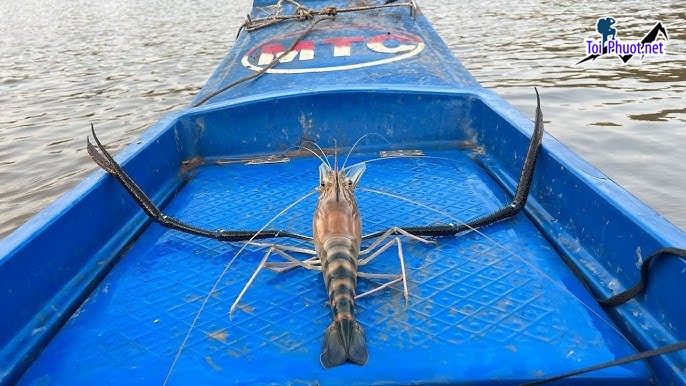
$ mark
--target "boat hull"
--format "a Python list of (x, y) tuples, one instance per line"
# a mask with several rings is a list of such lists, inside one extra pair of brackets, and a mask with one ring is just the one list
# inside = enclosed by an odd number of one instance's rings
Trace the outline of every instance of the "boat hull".
[[(265, 252), (249, 248), (236, 257), (239, 246), (172, 231), (151, 223), (115, 179), (100, 170), (0, 243), (0, 308), (13, 311), (13, 317), (1, 320), (0, 382), (90, 384), (94, 382), (170, 383), (359, 383), (520, 382), (570, 371), (683, 339), (686, 310), (677, 302), (666, 304), (661, 300), (682, 283), (684, 262), (667, 258), (654, 268), (659, 278), (643, 296), (617, 309), (603, 310), (573, 272), (579, 274), (595, 296), (606, 297), (632, 285), (638, 277), (637, 259), (665, 246), (686, 246), (686, 235), (546, 134), (525, 213), (479, 231), (439, 239), (436, 247), (405, 243), (411, 301), (405, 306), (400, 290), (392, 289), (358, 301), (356, 318), (366, 331), (370, 356), (368, 365), (323, 370), (318, 361), (323, 333), (330, 320), (325, 289), (316, 273), (298, 269), (285, 274), (262, 272), (231, 321), (227, 310)], [(324, 20), (311, 35), (315, 48), (333, 35), (348, 36), (350, 26), (375, 23), (418, 37), (426, 46), (412, 57), (371, 66), (317, 73), (267, 74), (218, 94), (204, 103), (167, 116), (116, 157), (127, 172), (167, 214), (209, 229), (258, 229), (289, 204), (318, 185), (318, 159), (289, 153), (289, 162), (265, 163), (261, 161), (312, 139), (322, 147), (348, 149), (364, 134), (377, 133), (362, 140), (349, 162), (370, 162), (360, 185), (407, 199), (369, 192), (357, 194), (365, 234), (386, 228), (466, 221), (504, 206), (513, 194), (533, 127), (532, 122), (490, 91), (483, 89), (455, 60), (420, 13), (414, 20), (406, 9), (397, 8), (386, 14), (340, 16), (327, 27)], [(255, 71), (241, 64), (242, 58), (264, 50), (274, 36), (290, 41), (306, 31), (306, 24), (296, 22), (243, 35), (193, 104)], [(589, 384), (611, 380), (623, 384), (644, 384), (654, 377), (661, 382), (684, 383), (684, 373), (673, 370), (685, 362), (681, 353), (608, 369), (578, 380)], [(276, 221), (279, 227), (309, 235), (315, 198), (298, 205)], [(397, 257), (389, 251), (368, 267), (374, 273), (398, 273)], [(422, 150), (424, 157), (380, 159), (379, 151)], [(341, 65), (333, 54), (301, 68)], [(418, 46), (419, 40), (405, 37), (383, 47)], [(359, 30), (365, 45), (378, 34), (374, 31)], [(451, 66), (447, 71), (436, 65), (439, 58)], [(360, 282), (361, 289), (371, 288), (372, 282)]]

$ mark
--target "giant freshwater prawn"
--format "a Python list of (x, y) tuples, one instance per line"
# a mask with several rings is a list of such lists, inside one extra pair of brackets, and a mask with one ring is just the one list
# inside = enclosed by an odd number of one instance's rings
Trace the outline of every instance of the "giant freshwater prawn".
[[(347, 361), (363, 366), (367, 361), (368, 355), (363, 329), (355, 318), (355, 299), (369, 294), (356, 294), (357, 277), (365, 277), (387, 280), (385, 284), (368, 292), (374, 292), (402, 281), (406, 303), (408, 299), (408, 292), (402, 246), (399, 235), (428, 244), (433, 242), (422, 237), (453, 236), (461, 232), (495, 223), (515, 215), (525, 204), (529, 191), (537, 154), (542, 142), (543, 126), (539, 99), (535, 127), (513, 202), (504, 208), (466, 223), (405, 227), (396, 227), (363, 236), (361, 217), (354, 193), (365, 169), (365, 162), (346, 167), (338, 168), (338, 157), (335, 149), (333, 167), (328, 161), (323, 151), (319, 171), (318, 201), (313, 220), (313, 239), (314, 249), (293, 248), (285, 245), (256, 243), (258, 239), (279, 238), (311, 239), (306, 236), (280, 230), (266, 229), (276, 217), (258, 231), (209, 230), (197, 227), (165, 215), (121, 168), (106, 150), (92, 129), (97, 148), (88, 141), (87, 146), (88, 152), (97, 164), (120, 181), (122, 185), (153, 220), (163, 226), (183, 232), (224, 241), (241, 241), (247, 243), (237, 252), (236, 257), (249, 244), (268, 248), (267, 252), (251, 278), (233, 303), (230, 313), (234, 311), (256, 276), (262, 268), (270, 268), (280, 272), (297, 267), (322, 271), (334, 322), (326, 329), (320, 361), (324, 369), (337, 366)], [(392, 246), (397, 246), (401, 274), (366, 274), (358, 270), (359, 266), (367, 263)], [(267, 262), (271, 254), (279, 254), (289, 261), (284, 264)], [(301, 261), (292, 256), (289, 252), (299, 252), (313, 255), (310, 259)], [(376, 239), (369, 248), (361, 250), (362, 239)], [(360, 261), (359, 256), (367, 256)]]

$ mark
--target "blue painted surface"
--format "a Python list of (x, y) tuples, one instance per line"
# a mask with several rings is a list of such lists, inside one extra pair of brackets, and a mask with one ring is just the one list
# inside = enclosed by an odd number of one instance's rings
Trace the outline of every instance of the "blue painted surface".
[[(686, 247), (685, 235), (555, 140), (546, 135), (526, 215), (472, 233), (439, 240), (437, 247), (406, 243), (412, 298), (407, 308), (396, 289), (360, 301), (359, 320), (367, 332), (371, 361), (364, 367), (348, 365), (324, 372), (318, 362), (322, 332), (330, 321), (323, 284), (316, 272), (296, 271), (282, 275), (264, 272), (248, 293), (244, 309), (228, 320), (228, 308), (263, 254), (252, 249), (239, 256), (208, 303), (172, 373), (171, 383), (267, 382), (340, 383), (375, 381), (400, 382), (516, 382), (571, 370), (636, 352), (685, 339), (686, 305), (671, 298), (683, 289), (686, 263), (668, 258), (655, 265), (648, 293), (605, 315), (563, 262), (580, 267), (595, 294), (604, 297), (628, 287), (638, 280), (637, 255), (645, 256), (662, 246)], [(117, 157), (127, 171), (167, 213), (207, 228), (258, 228), (283, 207), (316, 185), (316, 161), (310, 157), (274, 165), (211, 165), (211, 160), (278, 153), (308, 138), (325, 147), (348, 147), (364, 133), (375, 132), (387, 137), (386, 143), (373, 136), (361, 141), (356, 161), (374, 158), (378, 149), (422, 149), (436, 158), (371, 161), (362, 180), (369, 187), (384, 189), (445, 210), (462, 221), (503, 206), (514, 188), (532, 128), (531, 122), (494, 94), (480, 87), (446, 48), (421, 14), (414, 21), (406, 8), (337, 16), (336, 22), (322, 21), (307, 38), (313, 42), (315, 59), (276, 64), (275, 69), (309, 68), (378, 60), (381, 56), (366, 44), (382, 32), (407, 39), (382, 41), (390, 48), (424, 42), (422, 52), (403, 60), (364, 68), (308, 74), (267, 74), (222, 93), (201, 107), (190, 108), (163, 119)], [(238, 247), (148, 226), (145, 217), (114, 179), (99, 171), (0, 243), (0, 308), (7, 317), (0, 318), (0, 383), (18, 380), (23, 384), (162, 383), (177, 350), (205, 295)], [(266, 43), (287, 45), (312, 22), (290, 22), (242, 35), (196, 100), (252, 72), (240, 63), (247, 52), (257, 61)], [(358, 193), (366, 232), (394, 225), (419, 225), (451, 220), (421, 208), (376, 194)], [(644, 384), (653, 374), (660, 383), (685, 384), (685, 354), (677, 353), (641, 363), (606, 370), (577, 379), (578, 383), (610, 382)], [(306, 233), (310, 232), (313, 197), (279, 220), (284, 228)], [(351, 45), (351, 57), (335, 57), (329, 38), (353, 36), (364, 39)], [(376, 272), (398, 272), (394, 253), (389, 252), (366, 269)], [(182, 173), (182, 162), (201, 156), (207, 163), (188, 174)], [(311, 8), (344, 3), (311, 1)]]
[[(255, 97), (294, 92), (316, 92), (327, 88), (337, 90), (359, 87), (376, 90), (391, 89), (399, 86), (403, 89), (421, 87), (452, 89), (481, 88), (476, 81), (455, 58), (424, 17), (412, 18), (408, 6), (362, 12), (337, 14), (335, 21), (321, 21), (312, 32), (303, 37), (302, 41), (313, 46), (313, 59), (302, 60), (302, 55), (289, 62), (278, 63), (272, 70), (277, 71), (301, 71), (316, 68), (331, 68), (392, 59), (410, 53), (415, 49), (422, 49), (418, 54), (410, 58), (383, 65), (363, 67), (342, 71), (335, 71), (275, 74), (238, 85), (214, 98), (209, 102), (216, 103), (246, 96)], [(257, 64), (265, 46), (281, 46), (285, 49), (310, 26), (311, 22), (286, 21), (274, 28), (266, 28), (248, 33), (243, 31), (235, 43), (231, 51), (195, 99), (195, 103), (216, 89), (255, 73), (242, 64), (245, 56), (251, 64)], [(308, 6), (319, 9), (330, 5), (343, 8), (370, 2), (328, 1), (309, 1)], [(350, 56), (335, 56), (333, 38), (349, 38)], [(390, 50), (405, 45), (409, 49), (398, 54), (379, 53), (368, 47), (381, 38), (383, 47)], [(292, 13), (295, 9), (284, 1), (284, 13)], [(254, 7), (251, 13), (252, 18), (265, 15)]]
[[(406, 307), (399, 287), (357, 302), (357, 318), (365, 328), (370, 349), (370, 361), (363, 367), (349, 365), (324, 371), (318, 361), (323, 331), (332, 321), (320, 273), (298, 270), (282, 275), (265, 271), (251, 288), (240, 309), (230, 321), (227, 310), (256, 267), (265, 251), (246, 250), (230, 267), (197, 322), (187, 346), (172, 372), (172, 384), (219, 383), (228, 378), (239, 383), (280, 383), (299, 379), (307, 383), (438, 382), (488, 381), (495, 378), (526, 379), (537, 374), (552, 374), (631, 353), (632, 349), (599, 315), (603, 314), (528, 220), (520, 218), (493, 226), (484, 233), (441, 239), (436, 247), (405, 243), (411, 299)], [(78, 383), (91, 384), (109, 376), (115, 383), (124, 378), (137, 382), (158, 383), (168, 372), (178, 346), (207, 293), (240, 247), (185, 235), (153, 225), (138, 241), (29, 370), (21, 383), (58, 383), (74, 380), (73, 374), (79, 372)], [(361, 186), (387, 191), (448, 212), (449, 216), (377, 194), (362, 192), (357, 193), (366, 233), (398, 225), (418, 225), (472, 218), (502, 206), (508, 199), (495, 182), (461, 151), (432, 152), (438, 159), (391, 159), (369, 163)], [(318, 185), (317, 160), (308, 157), (287, 164), (214, 166), (203, 167), (166, 208), (169, 214), (211, 227), (224, 227), (228, 218), (239, 229), (258, 229), (280, 210)], [(274, 227), (300, 231), (309, 229), (317, 197), (311, 197), (277, 220)], [(400, 269), (395, 251), (390, 250), (362, 270), (375, 273), (398, 273)], [(647, 378), (646, 366), (640, 363), (602, 373), (639, 384)], [(370, 282), (361, 279), (359, 291), (371, 289)], [(369, 155), (355, 158), (354, 162), (375, 156)], [(406, 363), (401, 372), (395, 364)]]

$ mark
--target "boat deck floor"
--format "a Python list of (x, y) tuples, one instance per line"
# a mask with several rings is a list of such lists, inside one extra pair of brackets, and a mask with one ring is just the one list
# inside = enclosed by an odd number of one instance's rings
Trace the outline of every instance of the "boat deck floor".
[[(262, 270), (230, 319), (227, 312), (264, 255), (264, 250), (250, 246), (236, 256), (243, 244), (220, 242), (169, 230), (155, 224), (148, 227), (21, 378), (20, 384), (74, 384), (76, 377), (82, 384), (163, 383), (169, 373), (169, 384), (266, 383), (369, 384), (373, 383), (518, 382), (562, 373), (635, 353), (634, 349), (622, 337), (544, 237), (523, 213), (512, 219), (458, 236), (437, 239), (437, 246), (403, 240), (410, 298), (406, 306), (400, 284), (356, 301), (356, 317), (365, 330), (370, 357), (365, 367), (347, 364), (325, 371), (319, 361), (324, 331), (332, 321), (321, 273), (298, 268), (283, 274)], [(461, 150), (429, 152), (420, 158), (390, 158), (369, 162), (359, 186), (402, 197), (398, 198), (367, 190), (356, 191), (365, 233), (405, 226), (466, 221), (504, 206), (510, 199), (496, 181)], [(164, 209), (166, 214), (209, 229), (259, 229), (284, 208), (318, 186), (318, 160), (312, 157), (273, 164), (202, 165), (191, 172), (192, 176)], [(284, 229), (310, 235), (316, 193), (274, 221), (269, 228)], [(586, 382), (615, 379), (622, 384), (645, 384), (651, 375), (644, 363), (635, 363), (587, 375)], [(374, 273), (400, 273), (397, 251), (392, 247), (361, 270)], [(381, 283), (359, 279), (358, 294)], [(378, 157), (377, 153), (351, 157), (349, 164)], [(178, 359), (177, 351), (193, 325)]]

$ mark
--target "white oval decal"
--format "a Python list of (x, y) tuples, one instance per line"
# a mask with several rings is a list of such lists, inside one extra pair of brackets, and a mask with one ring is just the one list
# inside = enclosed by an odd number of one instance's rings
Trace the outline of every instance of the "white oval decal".
[(286, 50), (303, 31), (291, 33), (268, 39), (258, 44), (246, 52), (242, 59), (242, 64), (247, 68), (254, 71), (260, 71), (278, 57), (282, 55), (277, 64), (265, 72), (271, 73), (284, 74), (337, 71), (354, 69), (379, 65), (394, 62), (412, 57), (420, 53), (426, 47), (420, 37), (406, 32), (390, 31), (364, 28), (347, 29), (329, 29), (317, 31), (322, 37), (305, 38), (296, 45), (291, 52), (283, 55)]

